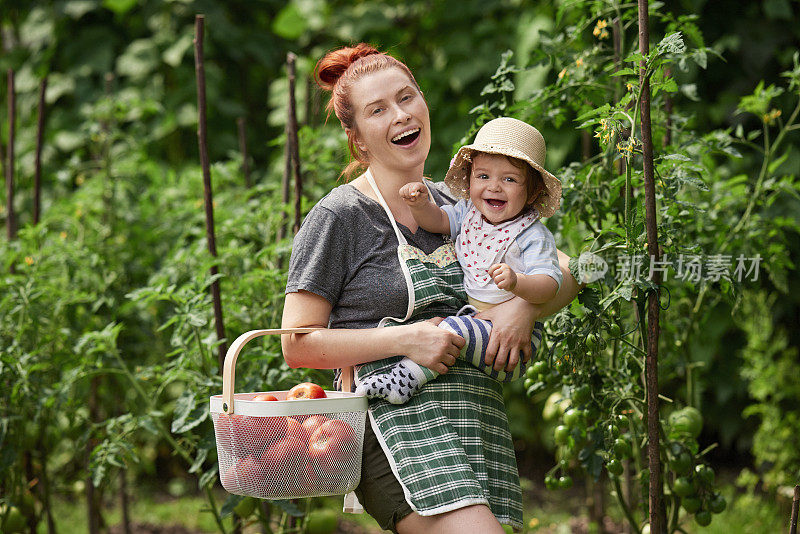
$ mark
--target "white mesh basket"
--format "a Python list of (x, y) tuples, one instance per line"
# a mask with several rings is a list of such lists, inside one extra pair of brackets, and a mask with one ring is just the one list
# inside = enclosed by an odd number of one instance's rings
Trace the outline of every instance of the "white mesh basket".
[[(348, 392), (326, 391), (327, 398), (286, 400), (287, 391), (233, 393), (236, 360), (244, 344), (255, 337), (283, 333), (305, 333), (315, 329), (256, 330), (245, 333), (234, 341), (227, 353), (223, 370), (223, 394), (210, 397), (210, 409), (215, 431), (221, 483), (227, 492), (266, 499), (280, 499), (347, 494), (359, 484), (367, 403), (366, 398)], [(254, 397), (262, 393), (273, 394), (279, 401), (254, 401)]]

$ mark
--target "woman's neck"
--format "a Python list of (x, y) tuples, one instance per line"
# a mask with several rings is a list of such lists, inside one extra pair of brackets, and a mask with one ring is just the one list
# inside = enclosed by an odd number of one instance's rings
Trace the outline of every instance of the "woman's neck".
[[(405, 184), (417, 181), (422, 182), (423, 165), (413, 171), (401, 172), (393, 171), (373, 164), (368, 168), (381, 194), (392, 213), (396, 221), (409, 228), (412, 232), (416, 232), (417, 224), (412, 215), (409, 208), (399, 195), (399, 189)], [(377, 196), (368, 182), (365, 173), (352, 181), (352, 185), (365, 195), (377, 201)]]

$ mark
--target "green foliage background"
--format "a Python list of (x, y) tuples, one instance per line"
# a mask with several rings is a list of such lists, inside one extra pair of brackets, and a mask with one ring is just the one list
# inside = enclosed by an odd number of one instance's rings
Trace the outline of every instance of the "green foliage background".
[[(537, 125), (548, 140), (548, 164), (566, 184), (562, 214), (548, 222), (563, 250), (577, 256), (583, 250), (643, 253), (642, 210), (628, 213), (621, 202), (626, 180), (617, 170), (626, 153), (595, 135), (611, 124), (619, 142), (630, 132), (620, 116), (635, 93), (637, 58), (627, 58), (631, 71), (615, 77), (611, 42), (592, 33), (599, 21), (622, 17), (626, 55), (635, 49), (635, 5), (598, 1), (530, 3), (515, 0), (469, 1), (348, 2), (331, 0), (249, 1), (66, 0), (54, 2), (0, 1), (3, 48), (0, 70), (15, 69), (17, 94), (16, 177), (19, 240), (0, 240), (0, 389), (0, 479), (11, 502), (19, 502), (32, 473), (51, 473), (53, 491), (68, 491), (89, 472), (100, 488), (111, 484), (111, 474), (124, 467), (135, 480), (196, 474), (205, 488), (216, 476), (207, 398), (220, 389), (207, 274), (211, 264), (219, 264), (227, 336), (279, 324), (290, 239), (277, 239), (283, 214), (293, 210), (280, 202), (287, 97), (286, 52), (299, 54), (297, 93), (306, 210), (334, 185), (347, 157), (342, 133), (308, 75), (326, 50), (364, 40), (400, 57), (412, 68), (429, 104), (434, 135), (427, 175), (441, 178), (455, 149), (488, 116), (511, 113)], [(770, 490), (800, 481), (800, 455), (791, 440), (800, 429), (796, 414), (800, 300), (793, 288), (800, 247), (798, 187), (800, 137), (790, 117), (798, 102), (798, 3), (785, 0), (750, 2), (685, 0), (651, 4), (652, 47), (677, 30), (686, 49), (666, 46), (654, 61), (654, 137), (666, 134), (665, 97), (673, 101), (672, 143), (657, 142), (661, 245), (667, 253), (763, 255), (762, 275), (757, 282), (673, 283), (662, 319), (662, 388), (669, 399), (702, 409), (706, 423), (699, 445), (720, 444), (705, 457), (710, 463), (750, 467)], [(603, 371), (629, 359), (624, 376), (637, 377), (637, 324), (624, 302), (644, 294), (646, 286), (619, 287), (609, 278), (550, 324), (554, 367), (587, 351), (588, 336), (603, 340), (595, 356), (608, 367), (577, 364), (573, 379), (536, 390), (531, 404), (521, 383), (507, 389), (509, 411), (523, 464), (559, 455), (540, 409), (555, 387), (567, 398), (584, 380), (599, 388), (609, 385)], [(219, 261), (207, 255), (196, 139), (196, 98), (192, 40), (196, 13), (205, 13), (208, 113)], [(275, 339), (249, 349), (238, 376), (240, 390), (281, 389), (307, 375), (326, 383), (328, 373), (288, 370)], [(44, 218), (38, 226), (31, 223), (38, 83), (48, 75), (46, 132), (42, 157)], [(236, 130), (238, 117), (245, 117), (254, 187), (245, 189)], [(0, 146), (8, 154), (8, 110), (0, 105)], [(608, 335), (611, 322), (631, 333), (629, 347)], [(601, 446), (582, 465), (593, 474), (605, 457)], [(629, 176), (631, 186), (641, 189), (640, 169)], [(99, 407), (87, 406), (91, 390), (96, 389)], [(642, 167), (633, 146), (627, 162)], [(6, 222), (4, 189), (0, 220)]]

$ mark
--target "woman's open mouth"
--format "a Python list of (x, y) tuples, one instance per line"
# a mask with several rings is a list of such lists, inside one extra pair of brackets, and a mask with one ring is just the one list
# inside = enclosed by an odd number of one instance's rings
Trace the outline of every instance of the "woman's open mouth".
[(391, 139), (391, 143), (399, 145), (404, 146), (412, 144), (420, 135), (420, 128), (416, 128), (401, 133)]

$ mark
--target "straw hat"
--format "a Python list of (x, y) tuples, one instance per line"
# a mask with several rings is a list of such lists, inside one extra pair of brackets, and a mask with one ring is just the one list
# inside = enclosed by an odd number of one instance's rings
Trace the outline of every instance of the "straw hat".
[(541, 133), (534, 127), (518, 119), (507, 117), (501, 117), (492, 120), (483, 125), (477, 134), (474, 143), (461, 147), (451, 163), (444, 182), (458, 198), (468, 198), (470, 172), (472, 157), (475, 152), (506, 155), (526, 162), (541, 174), (544, 182), (544, 189), (532, 204), (538, 211), (541, 217), (551, 217), (560, 206), (561, 190), (561, 181), (543, 167), (546, 151), (545, 141)]

